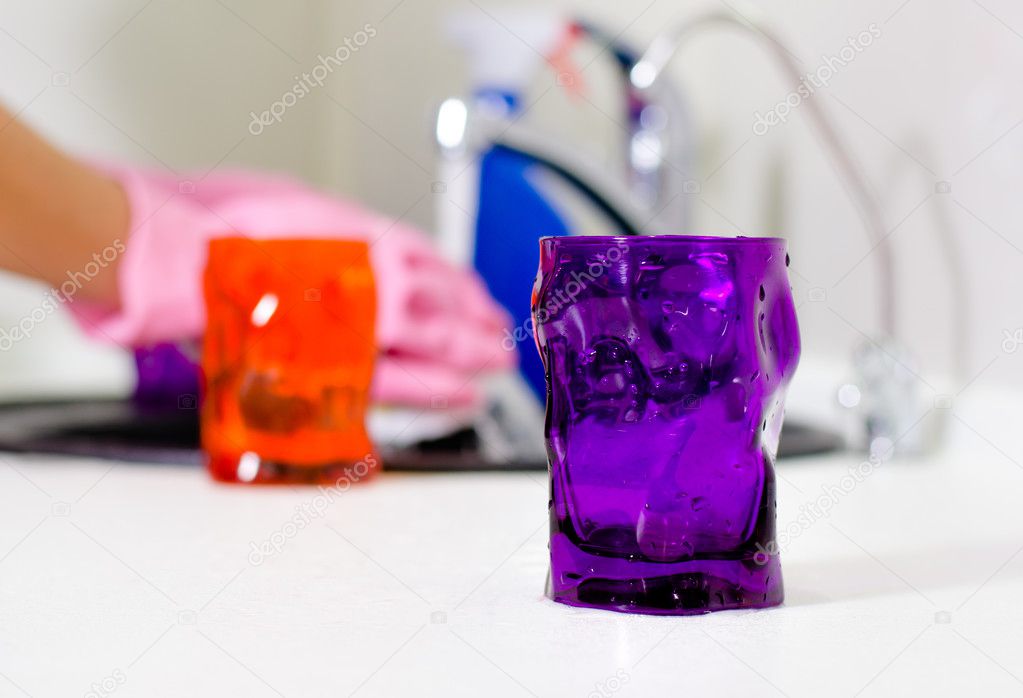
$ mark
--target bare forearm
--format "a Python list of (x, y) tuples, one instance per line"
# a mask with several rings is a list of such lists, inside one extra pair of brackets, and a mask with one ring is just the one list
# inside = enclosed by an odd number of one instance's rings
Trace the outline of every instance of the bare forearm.
[[(89, 277), (77, 292), (77, 296), (117, 304), (116, 269), (120, 257), (114, 251), (122, 249), (128, 235), (129, 213), (126, 197), (119, 185), (96, 171), (63, 154), (0, 107), (0, 268), (58, 286), (68, 279), (68, 272)], [(96, 263), (97, 255), (104, 263)]]

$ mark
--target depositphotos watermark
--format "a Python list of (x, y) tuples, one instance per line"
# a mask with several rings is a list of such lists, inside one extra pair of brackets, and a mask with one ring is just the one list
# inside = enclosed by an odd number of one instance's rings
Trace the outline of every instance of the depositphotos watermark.
[(14, 326), (4, 329), (0, 327), (0, 352), (7, 352), (18, 342), (31, 336), (35, 329), (56, 311), (63, 304), (72, 302), (76, 294), (126, 251), (126, 247), (120, 239), (116, 239), (99, 253), (93, 254), (92, 261), (88, 262), (81, 271), (68, 271), (66, 280), (58, 286), (47, 291), (40, 303), (18, 321)]
[(127, 677), (125, 673), (122, 669), (118, 668), (112, 671), (109, 675), (92, 684), (87, 692), (83, 694), (84, 698), (106, 698), (114, 693), (119, 688), (127, 682)]
[(247, 129), (254, 136), (260, 136), (268, 126), (281, 122), (287, 110), (292, 107), (318, 87), (322, 87), (326, 79), (340, 66), (347, 61), (377, 35), (377, 29), (371, 24), (367, 23), (350, 37), (346, 37), (341, 45), (333, 53), (326, 55), (319, 55), (317, 64), (310, 70), (294, 77), (295, 83), (266, 109), (259, 113), (254, 111), (250, 112), (251, 120)]
[(834, 484), (821, 486), (822, 493), (814, 500), (803, 504), (799, 507), (799, 515), (784, 527), (778, 529), (776, 539), (765, 546), (759, 543), (755, 544), (758, 550), (753, 557), (755, 564), (765, 565), (775, 556), (787, 548), (790, 543), (812, 527), (817, 521), (829, 517), (832, 509), (845, 497), (852, 493), (859, 485), (873, 474), (884, 462), (873, 454), (869, 459), (849, 468), (847, 473)]
[[(543, 324), (556, 315), (579, 296), (589, 284), (594, 282), (622, 258), (625, 246), (620, 244), (608, 248), (604, 253), (588, 265), (586, 272), (573, 271), (570, 278), (562, 287), (548, 296), (543, 306), (537, 309), (534, 314), (537, 321)], [(534, 318), (532, 315), (513, 331), (506, 329), (500, 345), (507, 351), (514, 351), (518, 343), (532, 338), (535, 326)]]
[(631, 678), (630, 674), (620, 667), (615, 674), (601, 681), (594, 685), (594, 689), (587, 695), (587, 698), (610, 698), (624, 687), (624, 685), (630, 682)]
[(1003, 339), (1001, 345), (1003, 351), (1007, 354), (1014, 354), (1023, 344), (1023, 327), (1012, 330), (1003, 330)]
[(295, 507), (295, 514), (260, 543), (251, 540), (248, 561), (252, 566), (259, 566), (268, 559), (281, 553), (288, 542), (297, 536), (299, 532), (308, 527), (314, 520), (321, 519), (336, 499), (348, 491), (352, 485), (367, 477), (378, 466), (378, 462), (372, 454), (367, 454), (363, 460), (344, 468), (343, 473), (331, 487), (319, 487), (319, 493), (309, 500)]
[(872, 45), (882, 34), (880, 27), (875, 22), (856, 35), (848, 38), (847, 44), (842, 47), (836, 55), (824, 56), (817, 69), (800, 77), (798, 86), (766, 113), (755, 112), (752, 128), (754, 135), (763, 136), (775, 125), (786, 123), (791, 113), (805, 101), (813, 96), (818, 89), (826, 88), (837, 74), (857, 58), (859, 54)]

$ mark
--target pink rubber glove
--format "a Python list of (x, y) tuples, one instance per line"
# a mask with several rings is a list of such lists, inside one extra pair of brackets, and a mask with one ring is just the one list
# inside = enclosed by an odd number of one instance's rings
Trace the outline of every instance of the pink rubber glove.
[(71, 307), (89, 334), (128, 346), (200, 337), (206, 323), (201, 281), (209, 238), (240, 233), (254, 238), (329, 237), (364, 239), (369, 243), (378, 296), (377, 339), (381, 354), (373, 384), (373, 398), (381, 403), (424, 406), (473, 404), (477, 399), (476, 378), (488, 371), (511, 368), (517, 357), (502, 348), (503, 329), (510, 323), (505, 312), (492, 300), (479, 278), (442, 260), (420, 232), (285, 179), (239, 173), (220, 174), (192, 181), (126, 168), (104, 167), (126, 190), (132, 214), (131, 230), (119, 271), (120, 309), (114, 310), (78, 300)]

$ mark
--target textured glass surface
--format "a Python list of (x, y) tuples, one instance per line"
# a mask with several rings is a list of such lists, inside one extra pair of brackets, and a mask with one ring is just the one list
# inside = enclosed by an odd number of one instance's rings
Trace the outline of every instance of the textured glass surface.
[(377, 464), (364, 422), (375, 355), (374, 335), (375, 307), (374, 283), (365, 242), (338, 240), (258, 240), (230, 237), (212, 240), (204, 280), (207, 320), (202, 363), (206, 389), (201, 412), (201, 436), (209, 471), (217, 480), (260, 483), (321, 483), (350, 482), (368, 477)]
[(562, 237), (541, 239), (541, 261), (532, 299), (536, 338), (548, 380), (546, 436), (550, 466), (551, 574), (547, 593), (558, 602), (624, 611), (676, 614), (777, 605), (784, 597), (775, 539), (775, 479), (773, 466), (783, 415), (783, 394), (799, 359), (798, 329), (786, 268), (788, 261), (783, 239), (653, 236), (649, 237)]

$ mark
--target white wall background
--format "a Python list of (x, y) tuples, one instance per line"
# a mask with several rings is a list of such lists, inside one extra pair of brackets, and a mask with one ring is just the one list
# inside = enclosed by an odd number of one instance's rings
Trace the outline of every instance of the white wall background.
[[(407, 0), (283, 3), (266, 0), (96, 0), (92, 2), (0, 0), (0, 100), (63, 145), (82, 155), (117, 158), (178, 171), (235, 166), (280, 169), (429, 228), (437, 195), (430, 192), (435, 158), (430, 135), (431, 112), (441, 98), (466, 88), (466, 68), (440, 31), (443, 14), (454, 9), (485, 15), (498, 4), (479, 0)], [(1023, 356), (1003, 351), (1004, 334), (1023, 326), (1023, 236), (1020, 232), (1023, 150), (1023, 5), (1006, 0), (867, 0), (859, 3), (764, 0), (756, 6), (786, 36), (808, 72), (873, 23), (882, 34), (815, 97), (835, 119), (882, 201), (899, 273), (899, 328), (927, 376), (951, 372), (953, 336), (967, 336), (970, 350), (961, 377), (949, 383), (953, 393), (969, 382), (1023, 386)], [(759, 138), (750, 131), (754, 114), (784, 99), (790, 88), (763, 53), (744, 36), (722, 30), (695, 37), (673, 69), (692, 97), (701, 134), (699, 196), (693, 196), (694, 232), (788, 236), (807, 355), (842, 358), (877, 326), (874, 259), (856, 214), (803, 112)], [(598, 60), (586, 69), (587, 100), (570, 100), (557, 89), (544, 92), (556, 77), (550, 72), (538, 75), (528, 118), (610, 158), (621, 139), (604, 63)], [(625, 2), (539, 2), (535, 6), (581, 12), (642, 45), (666, 26), (702, 10), (725, 7), (720, 0)], [(0, 388), (27, 389), (59, 374), (65, 387), (80, 374), (55, 358), (69, 354), (70, 324), (53, 320), (33, 339), (0, 356)], [(369, 23), (377, 34), (320, 87), (257, 138), (248, 133), (249, 113), (265, 109), (323, 54), (332, 52)], [(4, 282), (0, 326), (10, 326), (35, 302), (40, 290)], [(955, 285), (937, 239), (945, 227), (954, 233), (957, 262), (966, 270), (967, 290)], [(75, 350), (82, 362), (106, 361), (90, 377), (107, 382), (124, 367), (95, 346)], [(953, 298), (968, 291), (971, 311), (965, 318), (951, 313)], [(824, 289), (826, 301), (809, 302), (810, 289)], [(578, 62), (585, 64), (597, 49), (585, 47)]]

